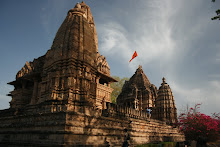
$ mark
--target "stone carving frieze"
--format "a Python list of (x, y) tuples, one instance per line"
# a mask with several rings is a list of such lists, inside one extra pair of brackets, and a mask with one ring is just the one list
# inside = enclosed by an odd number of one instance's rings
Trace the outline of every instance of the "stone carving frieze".
[(103, 55), (99, 55), (97, 58), (97, 63), (98, 71), (99, 71), (105, 74), (110, 75), (110, 68), (105, 57)]
[(17, 73), (16, 78), (19, 78), (24, 76), (32, 72), (33, 72), (34, 69), (33, 64), (32, 62), (26, 62), (24, 66), (25, 67), (21, 67), (23, 68)]

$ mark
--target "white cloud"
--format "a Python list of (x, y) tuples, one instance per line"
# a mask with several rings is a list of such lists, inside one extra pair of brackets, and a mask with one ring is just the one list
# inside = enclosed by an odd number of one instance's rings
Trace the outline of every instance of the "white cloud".
[(202, 103), (201, 107), (200, 108), (201, 112), (205, 113), (210, 115), (215, 112), (219, 112), (220, 98), (219, 100), (220, 93), (219, 88), (220, 90), (220, 81), (211, 81), (204, 87), (199, 87), (191, 88), (185, 87), (176, 83), (172, 82), (171, 83), (170, 85), (173, 92), (177, 107), (180, 111), (181, 109), (181, 107), (188, 105), (192, 108), (195, 104)]
[(113, 22), (107, 22), (104, 24), (95, 26), (97, 27), (100, 33), (98, 34), (99, 38), (99, 50), (101, 54), (105, 55), (114, 56), (116, 60), (118, 60), (123, 64), (128, 64), (128, 62), (131, 58), (134, 52), (134, 49), (132, 49), (131, 42), (129, 42), (127, 35), (128, 37), (128, 35), (124, 27), (118, 23), (111, 21)]
[[(121, 56), (115, 56), (115, 58), (119, 58), (124, 57), (127, 61), (132, 55), (135, 49), (136, 51), (137, 49), (138, 57), (135, 62), (143, 66), (149, 64), (157, 62), (161, 67), (170, 63), (175, 64), (179, 60), (184, 57), (189, 52), (196, 54), (200, 50), (198, 49), (190, 50), (190, 43), (199, 38), (207, 24), (207, 20), (200, 17), (198, 19), (195, 15), (195, 22), (191, 22), (192, 16), (194, 17), (194, 10), (202, 3), (198, 2), (191, 2), (189, 1), (185, 2), (168, 0), (166, 1), (159, 0), (155, 1), (141, 1), (138, 6), (133, 4), (132, 9), (136, 9), (137, 11), (130, 12), (128, 8), (124, 10), (128, 12), (120, 13), (119, 9), (115, 9), (113, 16), (116, 14), (122, 17), (117, 23), (113, 18), (110, 18), (97, 25), (100, 46), (99, 50), (103, 50), (105, 54), (116, 55), (119, 51)], [(106, 13), (102, 15), (109, 16)], [(129, 65), (130, 69), (134, 67)], [(192, 6), (187, 4), (192, 4)]]
[[(207, 98), (203, 95), (203, 91), (202, 89), (197, 87), (198, 88), (193, 88), (193, 89), (185, 87), (182, 86), (174, 82), (169, 85), (173, 87), (171, 87), (173, 92), (179, 96), (181, 96), (181, 98), (183, 98), (181, 101), (192, 103), (196, 103), (200, 102), (198, 103), (205, 102), (203, 101)], [(175, 98), (178, 99), (178, 97)]]
[[(98, 35), (102, 37), (99, 38), (99, 50), (103, 52), (103, 53), (114, 54), (118, 54), (118, 52), (123, 53), (123, 49), (124, 50), (128, 48), (128, 41), (126, 37), (126, 33), (124, 28), (119, 24), (115, 22), (109, 22), (103, 25), (98, 25), (98, 27), (101, 33)], [(126, 51), (125, 54), (127, 53)], [(121, 50), (118, 50), (119, 49)]]
[[(175, 42), (172, 37), (172, 29), (169, 23), (169, 17), (173, 15), (174, 11), (171, 11), (171, 6), (165, 1), (161, 5), (159, 1), (155, 2), (151, 1), (144, 4), (147, 8), (135, 11), (129, 15), (122, 16), (124, 21), (115, 22), (114, 20), (109, 20), (105, 21), (105, 24), (99, 24), (96, 26), (99, 33), (99, 51), (103, 52), (104, 55), (108, 55), (115, 56), (115, 60), (120, 60), (121, 62), (129, 67), (131, 71), (134, 71), (140, 63), (143, 66), (150, 63), (154, 62), (158, 62), (162, 64), (169, 61), (173, 55), (177, 52), (178, 48), (176, 48)], [(129, 64), (127, 64), (135, 50), (137, 51), (138, 57)], [(128, 24), (124, 22), (130, 22)], [(121, 60), (122, 57), (125, 60)]]
[(220, 74), (211, 74), (207, 76), (210, 78), (220, 78)]
[[(216, 90), (220, 90), (220, 81), (214, 80), (216, 81), (210, 81), (210, 86)], [(220, 94), (220, 91), (219, 92)], [(220, 96), (220, 95), (219, 94), (219, 96)]]

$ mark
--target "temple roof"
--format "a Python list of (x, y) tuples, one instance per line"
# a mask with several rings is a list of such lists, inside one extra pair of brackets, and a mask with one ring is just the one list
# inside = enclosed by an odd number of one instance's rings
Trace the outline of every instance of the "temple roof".
[[(142, 67), (140, 64), (134, 75), (130, 78), (129, 82), (134, 83), (136, 83), (138, 87), (141, 86), (150, 87), (151, 85), (151, 84), (148, 78), (143, 71)], [(136, 82), (139, 81), (139, 83)]]
[(161, 86), (160, 85), (159, 90), (163, 90), (161, 89), (166, 90), (166, 89), (169, 90), (167, 89), (171, 90), (170, 86), (166, 83), (166, 80), (163, 76)]
[(150, 82), (148, 78), (143, 71), (142, 67), (140, 64), (139, 66), (135, 73), (130, 79), (128, 82), (126, 82), (123, 88), (123, 89), (127, 87), (131, 86), (139, 88), (143, 88), (144, 87), (148, 89), (150, 88), (152, 84)]

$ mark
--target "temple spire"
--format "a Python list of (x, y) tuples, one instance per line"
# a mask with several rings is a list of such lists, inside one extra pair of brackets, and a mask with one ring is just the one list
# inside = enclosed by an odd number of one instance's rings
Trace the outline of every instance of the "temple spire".
[(167, 83), (166, 82), (165, 80), (166, 80), (164, 76), (162, 79), (163, 83)]
[(175, 103), (173, 94), (170, 87), (166, 82), (165, 76), (164, 78), (163, 76), (161, 86), (159, 88), (158, 93), (158, 97), (156, 99), (155, 108), (156, 106), (155, 111), (156, 119), (162, 120), (167, 122), (168, 123), (172, 124), (173, 123), (177, 120), (177, 112)]

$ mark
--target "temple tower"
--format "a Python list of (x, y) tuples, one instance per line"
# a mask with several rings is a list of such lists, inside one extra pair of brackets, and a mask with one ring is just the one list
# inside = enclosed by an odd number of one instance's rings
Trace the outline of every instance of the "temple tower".
[(98, 49), (98, 43), (97, 34), (94, 21), (89, 7), (83, 2), (75, 4), (75, 8), (69, 10), (64, 21), (57, 32), (50, 50), (43, 56), (31, 62), (27, 62), (23, 68), (18, 73), (15, 81), (8, 83), (14, 85), (15, 89), (8, 95), (12, 96), (11, 107), (14, 108), (19, 108), (28, 105), (33, 105), (45, 102), (49, 104), (57, 103), (64, 104), (71, 104), (67, 109), (73, 109), (73, 106), (89, 106), (102, 108), (102, 102), (110, 102), (111, 100), (110, 96), (113, 89), (110, 87), (110, 83), (117, 81), (110, 76), (110, 69), (105, 57), (99, 54)]
[(155, 105), (155, 111), (154, 109), (155, 118), (161, 120), (166, 121), (168, 123), (172, 123), (176, 122), (177, 118), (177, 110), (176, 108), (174, 99), (173, 94), (170, 87), (166, 82), (164, 77), (163, 77), (161, 85), (159, 88), (158, 93), (158, 97), (156, 98)]
[(157, 97), (157, 87), (152, 84), (151, 84), (149, 80), (143, 71), (142, 66), (139, 66), (135, 73), (130, 79), (129, 81), (125, 81), (125, 83), (120, 94), (117, 98), (117, 104), (120, 105), (124, 106), (131, 107), (137, 110), (145, 110), (146, 106), (148, 108), (150, 108), (154, 107), (155, 103), (154, 105), (155, 98)]
[(89, 7), (83, 2), (81, 4), (77, 3), (75, 8), (69, 10), (66, 17), (64, 21), (57, 32), (51, 48), (46, 54), (45, 59), (45, 63), (43, 67), (42, 79), (41, 86), (41, 92), (38, 98), (39, 98), (38, 103), (40, 103), (46, 100), (67, 100), (71, 103), (73, 100), (75, 105), (91, 105), (95, 104), (96, 90), (96, 83), (97, 63), (96, 61), (98, 48), (96, 42), (97, 38), (95, 30), (95, 26), (91, 12)]

